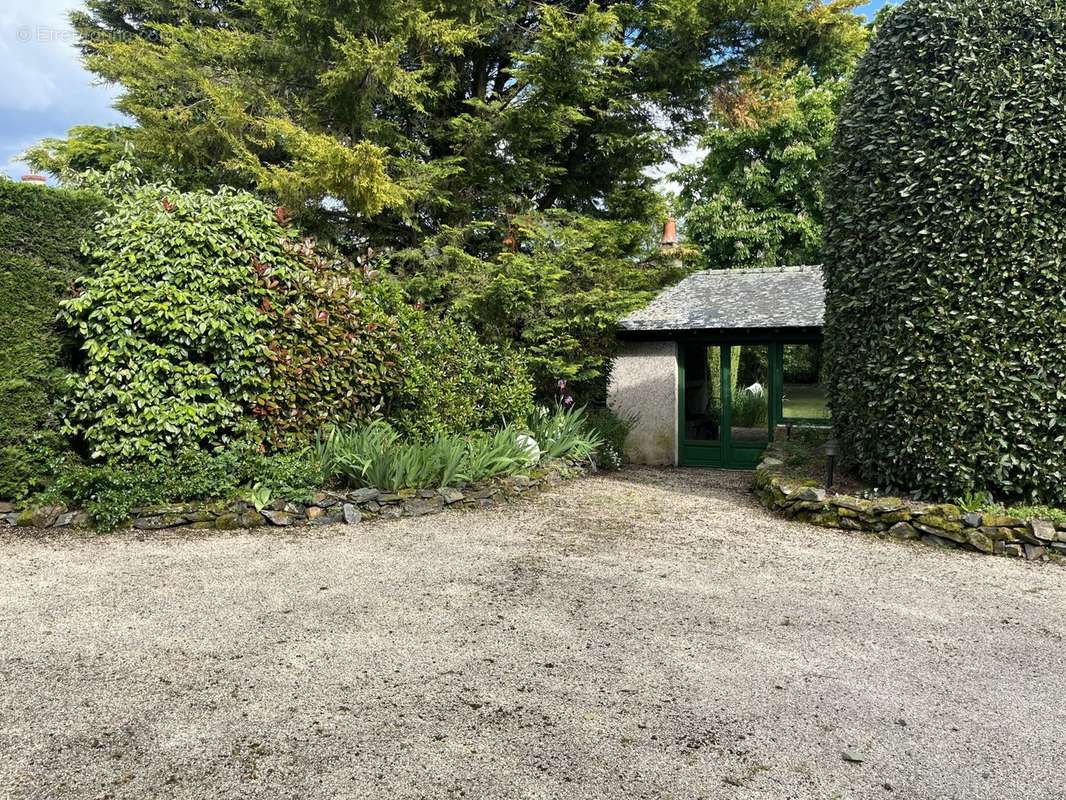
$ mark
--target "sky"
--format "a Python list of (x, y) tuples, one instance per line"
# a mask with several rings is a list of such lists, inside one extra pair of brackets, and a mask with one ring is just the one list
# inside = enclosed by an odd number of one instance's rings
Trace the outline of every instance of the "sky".
[[(29, 170), (16, 161), (16, 156), (41, 138), (64, 135), (69, 128), (78, 124), (108, 125), (122, 121), (122, 116), (111, 107), (117, 92), (116, 88), (101, 85), (81, 66), (72, 31), (67, 19), (68, 11), (81, 5), (77, 0), (4, 0), (0, 12), (0, 62), (6, 66), (4, 78), (0, 83), (0, 170), (16, 178)], [(859, 9), (870, 16), (890, 0), (874, 0)]]

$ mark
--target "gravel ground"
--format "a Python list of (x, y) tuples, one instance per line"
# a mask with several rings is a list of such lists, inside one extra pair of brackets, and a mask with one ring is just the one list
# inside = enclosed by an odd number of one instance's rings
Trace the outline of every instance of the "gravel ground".
[(1061, 798), (1066, 796), (1062, 759), (1066, 742), (1066, 568), (937, 550), (779, 521), (756, 506), (746, 491), (748, 475), (643, 469), (577, 481), (508, 509), (456, 513), (356, 527), (237, 534), (0, 538), (0, 798), (923, 798)]

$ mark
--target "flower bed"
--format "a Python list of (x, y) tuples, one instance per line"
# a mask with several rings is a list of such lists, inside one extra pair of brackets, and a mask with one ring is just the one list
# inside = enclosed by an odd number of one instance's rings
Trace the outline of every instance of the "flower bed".
[(1023, 519), (987, 511), (968, 512), (953, 504), (929, 504), (896, 497), (881, 497), (869, 499), (826, 491), (814, 482), (788, 474), (780, 445), (772, 445), (754, 473), (754, 492), (761, 502), (772, 511), (788, 518), (824, 527), (872, 533), (884, 537), (921, 542), (928, 545), (1037, 560), (1066, 558), (1066, 524), (1037, 519)]
[[(159, 530), (179, 528), (229, 530), (266, 526), (285, 527), (310, 524), (356, 524), (367, 520), (422, 516), (450, 509), (491, 506), (507, 503), (585, 473), (591, 465), (562, 460), (546, 462), (528, 473), (494, 479), (462, 488), (407, 490), (391, 493), (372, 488), (362, 488), (350, 491), (324, 491), (316, 493), (309, 504), (277, 500), (258, 510), (249, 501), (161, 505), (135, 509), (128, 526), (140, 530)], [(57, 505), (17, 508), (10, 504), (0, 504), (0, 526), (40, 530), (90, 527), (90, 519), (87, 513)]]

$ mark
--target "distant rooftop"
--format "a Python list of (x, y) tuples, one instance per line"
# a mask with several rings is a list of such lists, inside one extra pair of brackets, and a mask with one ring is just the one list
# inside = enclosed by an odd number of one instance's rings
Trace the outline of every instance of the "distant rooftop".
[(821, 266), (794, 266), (777, 268), (709, 270), (693, 274), (663, 292), (647, 306), (623, 318), (620, 324), (622, 331), (722, 330), (741, 329), (819, 327), (823, 326), (825, 298)]

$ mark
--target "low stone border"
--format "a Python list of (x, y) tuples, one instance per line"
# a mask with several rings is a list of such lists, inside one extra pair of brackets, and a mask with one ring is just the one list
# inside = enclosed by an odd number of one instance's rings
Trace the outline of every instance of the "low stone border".
[(968, 513), (951, 504), (927, 504), (890, 497), (869, 500), (841, 494), (829, 493), (812, 482), (792, 479), (782, 475), (783, 462), (772, 448), (755, 470), (753, 490), (762, 503), (772, 511), (788, 518), (830, 528), (866, 532), (897, 539), (919, 541), (929, 545), (1037, 560), (1066, 558), (1066, 524), (1037, 520), (1028, 521), (994, 514)]
[[(368, 488), (345, 492), (324, 491), (317, 493), (310, 504), (274, 501), (260, 511), (247, 501), (222, 503), (161, 505), (136, 509), (128, 527), (148, 531), (180, 528), (230, 530), (265, 526), (286, 527), (307, 524), (355, 524), (368, 520), (423, 516), (454, 508), (489, 507), (504, 503), (558, 484), (565, 480), (585, 474), (591, 468), (586, 464), (558, 461), (524, 475), (517, 475), (459, 489), (450, 488), (390, 493)], [(0, 503), (0, 526), (45, 530), (52, 529), (92, 527), (87, 513), (58, 506), (17, 508), (10, 504)]]

